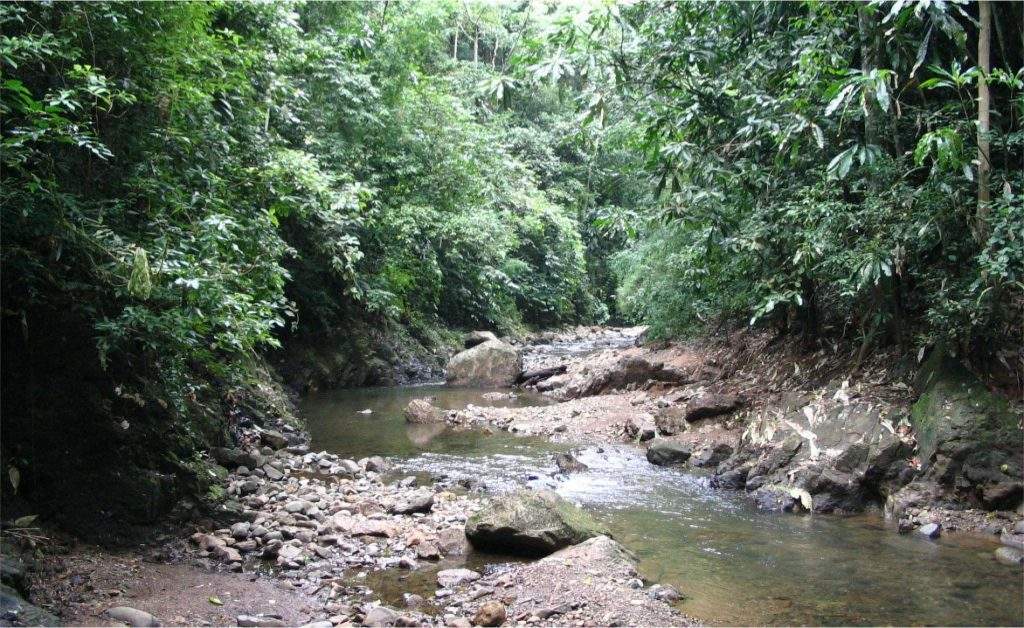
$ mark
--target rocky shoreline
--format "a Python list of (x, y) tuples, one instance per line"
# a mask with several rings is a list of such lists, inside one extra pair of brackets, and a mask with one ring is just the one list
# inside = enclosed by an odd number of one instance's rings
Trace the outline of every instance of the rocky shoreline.
[[(670, 623), (683, 626), (695, 623), (671, 608), (671, 588), (645, 585), (637, 576), (635, 560), (613, 540), (600, 536), (569, 554), (555, 554), (538, 564), (500, 563), (483, 575), (460, 566), (437, 570), (446, 565), (460, 565), (468, 549), (465, 521), (488, 503), (442, 481), (421, 486), (415, 476), (395, 477), (382, 457), (349, 460), (326, 452), (308, 452), (308, 435), (281, 421), (270, 429), (252, 426), (239, 430), (240, 447), (212, 450), (212, 457), (229, 471), (223, 482), (225, 499), (210, 516), (197, 520), (186, 544), (178, 537), (155, 543), (149, 554), (158, 560), (140, 567), (151, 574), (166, 559), (187, 570), (187, 577), (235, 578), (240, 589), (262, 586), (292, 600), (288, 611), (272, 603), (253, 601), (244, 607), (234, 604), (232, 622), (240, 626), (431, 625), (527, 625), (552, 622), (575, 625), (596, 625)], [(221, 596), (208, 596), (197, 604), (172, 604), (143, 597), (132, 606), (121, 596), (111, 599), (87, 584), (70, 593), (42, 585), (32, 595), (73, 625), (137, 625), (180, 624), (217, 625), (224, 622)], [(436, 571), (436, 588), (432, 597), (405, 594), (402, 607), (387, 607), (366, 583), (368, 573), (384, 570), (415, 571), (422, 569)], [(64, 578), (106, 554), (97, 548), (78, 548), (61, 564)], [(35, 616), (25, 609), (6, 609), (8, 622), (17, 626)], [(585, 594), (564, 605), (558, 592), (566, 587)], [(176, 608), (174, 616), (160, 616), (150, 611), (156, 606)], [(126, 596), (137, 595), (130, 581), (119, 585)]]
[[(249, 626), (422, 625), (692, 625), (698, 622), (673, 608), (679, 592), (640, 579), (635, 558), (615, 541), (598, 533), (535, 562), (498, 562), (480, 573), (465, 567), (467, 521), (493, 504), (445, 479), (426, 480), (394, 473), (384, 458), (347, 459), (327, 452), (310, 452), (308, 434), (280, 420), (237, 429), (237, 447), (211, 450), (211, 457), (227, 471), (217, 509), (149, 545), (143, 563), (131, 562), (139, 550), (117, 555), (82, 545), (41, 561), (51, 583), (27, 587), (4, 575), (5, 594), (31, 593), (31, 598), (74, 625), (236, 624)], [(764, 509), (845, 513), (884, 503), (896, 529), (933, 536), (957, 530), (984, 531), (1003, 541), (993, 559), (1014, 565), (1024, 560), (1024, 511), (1015, 490), (1019, 467), (1008, 457), (942, 467), (955, 482), (972, 473), (981, 504), (957, 501), (935, 473), (935, 459), (923, 462), (909, 413), (913, 395), (908, 385), (892, 379), (866, 377), (863, 384), (828, 381), (798, 387), (786, 378), (759, 378), (756, 366), (727, 367), (728, 359), (684, 345), (639, 345), (642, 329), (612, 330), (585, 328), (520, 342), (522, 373), (528, 386), (554, 398), (551, 405), (518, 408), (474, 406), (447, 412), (424, 400), (411, 403), (406, 414), (410, 423), (444, 423), (455, 428), (501, 429), (575, 444), (625, 442), (644, 448), (651, 464), (697, 469), (722, 490), (744, 491)], [(426, 573), (434, 585), (387, 601), (369, 583), (379, 573)], [(38, 616), (26, 605), (3, 619), (12, 624), (56, 622), (54, 615)], [(101, 575), (101, 563), (131, 567), (134, 578), (112, 587), (95, 586), (104, 578), (116, 582), (116, 567)], [(183, 597), (169, 592), (181, 581), (229, 593)], [(489, 336), (473, 346), (505, 356), (501, 342)], [(573, 473), (579, 463), (569, 454), (556, 461), (561, 472)], [(507, 364), (496, 371), (477, 368), (470, 373), (510, 378)], [(5, 574), (12, 552), (4, 548)], [(139, 588), (147, 578), (159, 584)]]
[[(774, 364), (743, 362), (735, 348), (716, 352), (703, 345), (641, 343), (642, 329), (628, 329), (602, 333), (584, 329), (542, 338), (540, 347), (525, 346), (524, 368), (546, 375), (531, 387), (557, 400), (553, 405), (519, 408), (471, 406), (462, 411), (447, 413), (446, 420), (452, 426), (489, 425), (515, 433), (574, 443), (630, 442), (645, 448), (652, 464), (676, 466), (711, 474), (713, 487), (744, 492), (763, 510), (848, 514), (879, 506), (901, 534), (914, 531), (934, 538), (948, 531), (988, 534), (1002, 543), (994, 559), (1011, 564), (1024, 564), (1024, 491), (1021, 420), (1024, 404), (1009, 402), (989, 391), (969, 372), (938, 349), (911, 375), (898, 374), (884, 356), (860, 370), (856, 381), (844, 369), (824, 366), (837, 360), (820, 353), (792, 360), (787, 374)], [(582, 356), (554, 356), (549, 348), (597, 336), (608, 348)], [(803, 368), (814, 375), (796, 378)]]

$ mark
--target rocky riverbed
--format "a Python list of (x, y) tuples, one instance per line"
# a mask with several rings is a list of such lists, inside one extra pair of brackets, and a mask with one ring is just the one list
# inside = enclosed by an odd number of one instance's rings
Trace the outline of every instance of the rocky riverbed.
[[(223, 482), (224, 499), (215, 512), (151, 541), (146, 549), (117, 553), (71, 544), (35, 563), (40, 575), (19, 590), (68, 622), (85, 625), (150, 622), (225, 625), (500, 625), (561, 624), (584, 625), (687, 625), (695, 622), (677, 609), (678, 590), (641, 579), (649, 557), (637, 557), (614, 540), (600, 535), (531, 563), (500, 557), (467, 565), (466, 520), (489, 508), (489, 490), (469, 475), (409, 472), (409, 465), (373, 453), (389, 454), (369, 439), (365, 457), (310, 451), (310, 435), (285, 423), (241, 428), (237, 448), (212, 450), (211, 456), (229, 472)], [(722, 491), (738, 491), (766, 509), (825, 513), (854, 513), (888, 501), (894, 529), (931, 537), (958, 530), (981, 530), (1002, 543), (990, 560), (1020, 566), (1024, 535), (1019, 498), (1013, 457), (985, 460), (946, 448), (941, 436), (928, 442), (935, 454), (923, 461), (910, 415), (913, 386), (869, 367), (853, 382), (819, 367), (816, 380), (793, 379), (805, 362), (790, 364), (790, 372), (738, 358), (736, 351), (686, 345), (638, 345), (643, 329), (579, 329), (518, 342), (523, 373), (516, 380), (533, 392), (495, 391), (478, 394), (475, 401), (444, 408), (429, 395), (405, 409), (413, 446), (426, 447), (441, 431), (484, 435), (493, 429), (574, 445), (552, 459), (554, 469), (521, 479), (544, 486), (546, 472), (564, 480), (604, 461), (603, 444), (620, 443), (643, 450), (651, 464), (685, 478), (694, 473)], [(372, 409), (357, 409), (373, 431)], [(492, 370), (472, 367), (466, 373), (491, 376)], [(528, 396), (539, 393), (551, 400), (541, 405)], [(489, 337), (476, 344), (501, 343)]]

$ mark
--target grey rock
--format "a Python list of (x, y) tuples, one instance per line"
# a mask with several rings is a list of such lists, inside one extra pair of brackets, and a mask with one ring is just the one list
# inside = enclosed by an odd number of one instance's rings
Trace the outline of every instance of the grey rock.
[(588, 514), (551, 491), (536, 491), (522, 490), (493, 500), (479, 512), (470, 517), (466, 522), (465, 535), (472, 545), (481, 550), (528, 556), (542, 556), (607, 532)]
[(394, 626), (399, 618), (399, 613), (393, 609), (383, 606), (374, 606), (366, 611), (362, 624), (364, 626), (374, 626), (378, 627), (389, 626)]
[(59, 618), (47, 611), (26, 601), (16, 590), (5, 584), (0, 584), (0, 621), (8, 625), (15, 625), (8, 622), (11, 617), (16, 618), (16, 625), (35, 626), (59, 626), (63, 625)]
[(735, 395), (719, 394), (706, 394), (687, 402), (684, 420), (690, 422), (730, 413), (739, 408), (741, 404), (740, 398)]
[(251, 524), (247, 522), (239, 522), (232, 525), (230, 529), (231, 537), (237, 540), (242, 540), (248, 538), (251, 527)]
[(655, 439), (648, 448), (646, 455), (647, 460), (652, 464), (660, 466), (664, 466), (684, 463), (691, 457), (692, 453), (689, 446), (660, 439)]
[(130, 607), (124, 606), (111, 608), (106, 611), (106, 615), (112, 619), (134, 627), (156, 627), (162, 625), (154, 616), (147, 612)]
[(1024, 564), (1024, 552), (1016, 548), (1004, 546), (995, 550), (994, 555), (997, 561), (1003, 564), (1017, 566)]
[(514, 385), (522, 370), (522, 359), (518, 350), (507, 344), (495, 339), (486, 341), (457, 354), (450, 360), (446, 372), (446, 380), (450, 385), (507, 386)]
[(1000, 536), (1000, 541), (1003, 545), (1016, 548), (1016, 549), (1024, 551), (1024, 535), (1013, 533), (1002, 533)]
[(498, 340), (497, 336), (493, 333), (489, 331), (473, 331), (471, 332), (467, 332), (463, 337), (463, 345), (465, 349), (469, 349), (485, 342)]
[(270, 628), (288, 626), (285, 622), (277, 618), (260, 615), (239, 615), (236, 619), (236, 623), (238, 627), (261, 628)]
[(420, 492), (409, 496), (400, 500), (391, 508), (391, 512), (398, 514), (406, 514), (430, 512), (434, 504), (434, 493)]
[(918, 533), (931, 539), (938, 538), (941, 534), (941, 525), (937, 523), (930, 523), (919, 527)]
[(471, 570), (463, 568), (450, 569), (442, 570), (437, 573), (437, 582), (440, 587), (445, 588), (451, 588), (475, 581), (481, 578), (481, 574)]
[(262, 430), (260, 433), (260, 440), (262, 444), (275, 450), (283, 449), (289, 445), (287, 438), (279, 432), (274, 430)]
[(577, 459), (572, 453), (557, 453), (554, 457), (554, 461), (559, 471), (564, 474), (587, 471), (588, 467)]
[(285, 504), (285, 510), (290, 513), (300, 513), (312, 507), (312, 503), (304, 500), (293, 500)]

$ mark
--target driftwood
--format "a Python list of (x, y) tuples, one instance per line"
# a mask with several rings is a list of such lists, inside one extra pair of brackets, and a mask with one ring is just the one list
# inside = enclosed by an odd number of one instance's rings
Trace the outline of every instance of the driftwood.
[(531, 386), (536, 384), (555, 375), (566, 373), (567, 367), (565, 364), (555, 366), (549, 367), (524, 372), (518, 377), (518, 382), (524, 386)]

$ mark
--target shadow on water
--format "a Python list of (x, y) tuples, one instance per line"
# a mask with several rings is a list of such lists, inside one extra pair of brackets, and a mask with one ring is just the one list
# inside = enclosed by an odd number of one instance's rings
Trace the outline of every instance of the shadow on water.
[[(426, 386), (338, 391), (309, 397), (303, 404), (315, 447), (352, 457), (381, 454), (392, 457), (399, 473), (477, 480), (496, 493), (525, 485), (550, 488), (590, 509), (609, 526), (616, 538), (638, 555), (644, 578), (674, 585), (686, 595), (680, 610), (714, 624), (852, 624), (1019, 625), (1024, 623), (1024, 577), (1020, 569), (996, 563), (993, 559), (994, 541), (976, 536), (958, 535), (931, 541), (917, 535), (896, 535), (876, 513), (847, 518), (767, 514), (756, 511), (744, 496), (711, 490), (704, 477), (649, 465), (638, 450), (626, 446), (584, 447), (577, 455), (590, 469), (567, 477), (556, 475), (551, 453), (566, 449), (539, 438), (521, 438), (502, 432), (454, 431), (438, 426), (406, 426), (401, 411), (412, 397), (436, 396), (439, 406), (455, 409), (468, 405), (538, 405), (546, 400), (528, 395), (511, 400), (485, 401), (482, 390)], [(411, 573), (391, 571), (366, 574), (364, 581), (388, 603), (401, 603), (403, 592), (415, 592), (429, 599), (434, 590), (434, 575), (438, 569), (466, 565), (479, 570), (509, 559), (476, 553)]]

